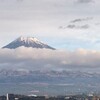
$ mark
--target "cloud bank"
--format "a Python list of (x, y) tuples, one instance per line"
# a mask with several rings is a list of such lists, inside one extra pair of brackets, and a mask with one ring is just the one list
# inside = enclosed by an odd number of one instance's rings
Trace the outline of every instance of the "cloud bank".
[(14, 49), (16, 50), (4, 49), (0, 49), (0, 69), (21, 69), (38, 70), (77, 70), (83, 70), (84, 68), (84, 71), (88, 69), (89, 70), (94, 70), (96, 67), (97, 71), (99, 69), (100, 61), (100, 52), (98, 51), (80, 49), (72, 52), (70, 51), (53, 50), (41, 49), (37, 49), (21, 47), (22, 48)]

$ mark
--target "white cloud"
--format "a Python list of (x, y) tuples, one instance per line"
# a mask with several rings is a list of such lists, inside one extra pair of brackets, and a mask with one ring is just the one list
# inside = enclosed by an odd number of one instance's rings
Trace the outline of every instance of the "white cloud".
[(37, 49), (21, 47), (15, 50), (3, 49), (0, 50), (0, 69), (20, 69), (43, 70), (66, 70), (70, 69), (74, 70), (79, 69), (77, 70), (82, 70), (82, 71), (87, 69), (89, 70), (97, 68), (98, 70), (100, 63), (100, 52), (98, 51), (89, 50), (81, 49), (72, 52), (70, 51), (53, 50), (43, 49)]

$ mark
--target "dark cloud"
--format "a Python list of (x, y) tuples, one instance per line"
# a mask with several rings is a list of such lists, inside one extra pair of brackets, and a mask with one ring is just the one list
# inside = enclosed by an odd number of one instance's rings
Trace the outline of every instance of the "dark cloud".
[(60, 26), (59, 29), (68, 29), (66, 28), (73, 29), (87, 29), (91, 27), (87, 24), (81, 25), (70, 24), (67, 26)]
[(74, 29), (74, 28), (77, 29), (88, 29), (90, 26), (88, 24), (82, 25), (76, 25), (72, 24), (74, 25), (68, 25), (67, 28)]
[(80, 22), (91, 20), (94, 18), (92, 17), (88, 17), (86, 18), (82, 18), (76, 19), (71, 21), (71, 23), (75, 23)]
[(90, 28), (90, 26), (87, 21), (89, 21), (93, 19), (93, 17), (88, 17), (84, 18), (81, 18), (75, 19), (69, 22), (69, 24), (64, 26), (60, 26), (59, 29), (68, 29), (66, 28), (75, 29), (86, 29)]
[(0, 50), (0, 69), (4, 68), (7, 69), (20, 69), (37, 70), (67, 70), (69, 68), (75, 68), (75, 70), (78, 66), (78, 69), (85, 68), (83, 69), (87, 68), (91, 68), (89, 69), (99, 67), (100, 63), (100, 52), (94, 51), (90, 51), (82, 49), (77, 50), (72, 52), (68, 51), (51, 50), (43, 49), (37, 49), (29, 48), (21, 47), (23, 48), (19, 48), (15, 50), (3, 49)]
[(70, 29), (76, 28), (76, 25), (68, 25), (67, 28), (72, 28)]
[(78, 3), (88, 3), (95, 2), (93, 0), (77, 0)]
[(83, 25), (78, 28), (82, 29), (88, 29), (90, 27), (87, 23), (86, 25)]

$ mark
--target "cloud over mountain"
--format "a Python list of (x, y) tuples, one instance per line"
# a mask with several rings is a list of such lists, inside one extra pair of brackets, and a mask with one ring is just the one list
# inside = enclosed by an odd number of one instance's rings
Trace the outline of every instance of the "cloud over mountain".
[(40, 70), (65, 70), (72, 69), (76, 70), (77, 68), (78, 70), (85, 69), (83, 70), (89, 69), (89, 70), (97, 68), (98, 70), (100, 63), (100, 52), (96, 51), (92, 51), (81, 49), (72, 52), (70, 51), (65, 51), (55, 50), (41, 49), (37, 49), (21, 47), (14, 50), (6, 49), (0, 49), (0, 69), (23, 69)]

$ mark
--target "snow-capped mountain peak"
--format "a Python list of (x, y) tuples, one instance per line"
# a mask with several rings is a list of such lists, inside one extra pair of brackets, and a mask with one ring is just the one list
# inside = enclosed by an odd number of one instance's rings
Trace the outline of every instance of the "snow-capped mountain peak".
[(27, 43), (33, 43), (31, 42), (35, 43), (33, 42), (38, 43), (43, 43), (41, 42), (36, 38), (32, 37), (22, 37), (22, 36), (18, 38), (13, 42), (17, 42), (15, 41), (19, 42), (17, 41)]
[(14, 49), (22, 46), (27, 47), (37, 48), (41, 48), (42, 49), (43, 48), (50, 49), (54, 50), (55, 49), (51, 47), (44, 43), (40, 41), (36, 38), (32, 37), (22, 37), (22, 36), (18, 38), (7, 45), (2, 48), (5, 48)]
[(17, 41), (26, 41), (24, 42), (30, 41), (28, 42), (33, 41), (35, 42), (40, 41), (36, 38), (32, 37), (22, 37), (22, 36), (18, 38)]

